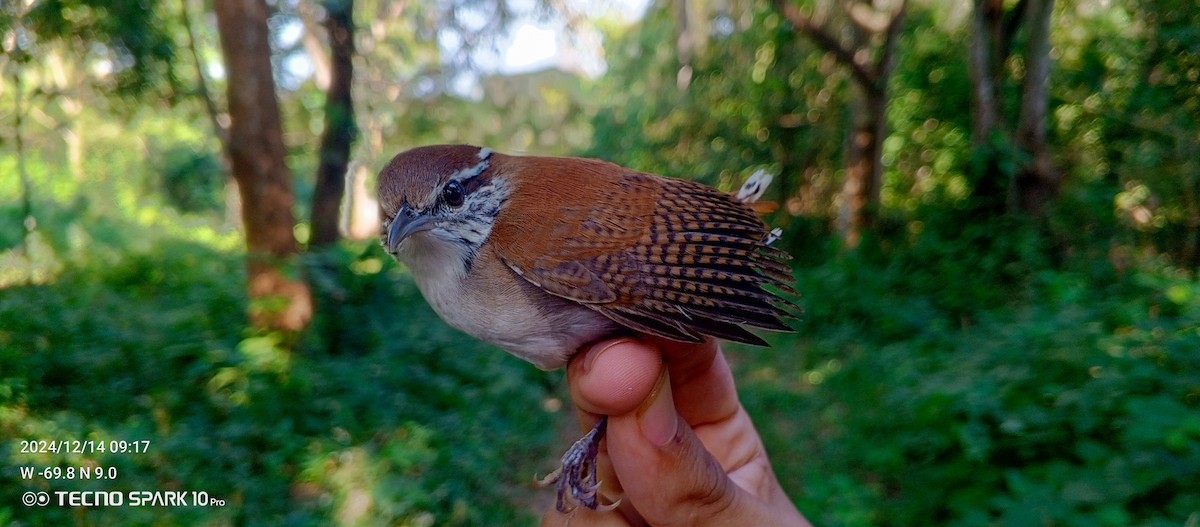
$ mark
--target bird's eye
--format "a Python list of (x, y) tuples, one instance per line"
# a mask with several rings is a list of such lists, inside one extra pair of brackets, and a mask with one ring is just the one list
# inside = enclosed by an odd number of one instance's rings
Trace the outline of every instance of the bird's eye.
[(464, 194), (460, 183), (456, 181), (450, 181), (445, 187), (442, 192), (442, 199), (448, 206), (456, 208), (462, 206), (464, 202)]

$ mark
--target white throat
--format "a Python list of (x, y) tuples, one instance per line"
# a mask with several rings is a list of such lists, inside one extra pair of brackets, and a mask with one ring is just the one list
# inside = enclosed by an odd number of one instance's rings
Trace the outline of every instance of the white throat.
[(423, 292), (425, 288), (422, 284), (446, 284), (460, 282), (467, 272), (466, 262), (470, 257), (471, 249), (459, 243), (440, 239), (423, 234), (405, 239), (397, 254), (398, 259), (408, 267)]

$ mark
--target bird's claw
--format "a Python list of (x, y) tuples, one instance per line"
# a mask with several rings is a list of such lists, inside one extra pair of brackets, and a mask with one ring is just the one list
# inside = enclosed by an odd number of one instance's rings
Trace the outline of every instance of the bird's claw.
[(597, 478), (596, 462), (599, 451), (599, 444), (605, 433), (607, 422), (607, 416), (602, 416), (594, 428), (570, 447), (561, 458), (559, 468), (537, 481), (540, 486), (556, 485), (557, 493), (556, 509), (561, 513), (571, 512), (578, 504), (593, 510), (606, 511), (616, 508), (619, 504), (620, 500), (610, 504), (600, 505), (598, 497), (598, 490), (601, 483)]

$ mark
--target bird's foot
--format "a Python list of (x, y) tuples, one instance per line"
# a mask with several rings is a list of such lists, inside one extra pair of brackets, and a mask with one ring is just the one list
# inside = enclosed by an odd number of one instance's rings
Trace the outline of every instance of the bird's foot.
[(593, 429), (572, 445), (561, 458), (561, 464), (559, 468), (538, 481), (538, 485), (547, 486), (555, 483), (557, 491), (556, 509), (561, 513), (571, 512), (578, 504), (594, 510), (607, 511), (619, 506), (620, 500), (610, 504), (600, 505), (598, 497), (598, 490), (601, 482), (597, 480), (597, 469), (596, 465), (600, 442), (603, 438), (606, 430), (607, 416), (602, 416)]

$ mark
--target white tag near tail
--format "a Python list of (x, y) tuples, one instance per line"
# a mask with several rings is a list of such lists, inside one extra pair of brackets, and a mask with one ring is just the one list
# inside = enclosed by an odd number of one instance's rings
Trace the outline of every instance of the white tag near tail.
[(776, 227), (771, 230), (766, 238), (765, 237), (764, 244), (767, 245), (771, 245), (781, 237), (783, 232), (781, 228)]
[[(766, 190), (774, 179), (774, 175), (762, 169), (758, 169), (752, 174), (740, 188), (735, 197), (737, 200), (747, 204), (756, 202), (764, 195)], [(779, 239), (783, 232), (781, 228), (772, 228), (763, 242), (766, 245), (770, 245)]]
[(772, 181), (773, 181), (774, 175), (762, 169), (758, 169), (752, 174), (741, 187), (736, 195), (736, 199), (744, 203), (751, 203), (755, 202), (762, 197)]

